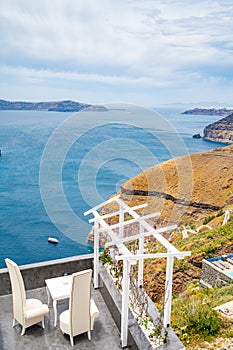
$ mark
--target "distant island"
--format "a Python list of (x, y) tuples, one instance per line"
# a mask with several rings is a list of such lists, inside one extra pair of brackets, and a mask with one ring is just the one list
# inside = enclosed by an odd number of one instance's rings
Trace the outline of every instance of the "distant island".
[(84, 110), (87, 111), (106, 111), (109, 110), (105, 107), (101, 105), (95, 105), (80, 103), (75, 101), (69, 100), (60, 101), (38, 102), (11, 101), (4, 100), (0, 100), (0, 110), (23, 110), (28, 111), (26, 110), (37, 111), (44, 111), (67, 112), (76, 112)]
[(192, 109), (184, 111), (182, 114), (207, 115), (220, 115), (220, 116), (224, 115), (228, 115), (231, 113), (233, 113), (233, 108), (229, 107), (230, 108), (224, 107), (197, 107)]

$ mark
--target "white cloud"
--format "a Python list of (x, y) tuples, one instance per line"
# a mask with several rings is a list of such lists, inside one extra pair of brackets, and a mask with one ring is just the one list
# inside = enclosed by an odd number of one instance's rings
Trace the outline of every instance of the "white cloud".
[[(2, 66), (0, 69), (0, 73), (6, 75), (17, 76), (26, 81), (35, 82), (42, 82), (42, 81), (46, 82), (47, 79), (62, 79), (72, 81), (94, 82), (106, 84), (116, 85), (122, 85), (122, 84), (130, 86), (130, 85), (134, 86), (137, 85), (142, 87), (145, 86), (155, 86), (153, 87), (165, 86), (165, 82), (161, 82), (160, 79), (157, 81), (149, 77), (135, 77), (121, 76), (93, 74), (76, 73), (71, 71), (55, 71), (47, 69), (34, 69), (22, 67), (16, 67)], [(158, 77), (161, 78), (161, 76)]]
[(117, 1), (101, 0), (56, 0), (56, 2), (47, 0), (36, 1), (26, 0), (1, 0), (0, 9), (2, 53), (0, 63), (4, 75), (13, 73), (21, 79), (39, 81), (50, 79), (60, 79), (98, 83), (125, 87), (134, 85), (151, 88), (171, 86), (175, 88), (192, 83), (199, 84), (208, 82), (220, 84), (232, 79), (233, 58), (232, 53), (233, 44), (232, 40), (233, 20), (232, 1), (222, 0), (209, 1), (205, 0), (160, 0), (156, 1), (152, 0), (121, 0)]
[(46, 1), (39, 2), (44, 12), (37, 12), (34, 6), (35, 2), (28, 1), (26, 8), (22, 6), (26, 2), (17, 2), (18, 7), (10, 8), (8, 3), (2, 10), (2, 23), (4, 34), (2, 39), (6, 47), (9, 51), (22, 53), (26, 57), (42, 60), (57, 61), (67, 62), (73, 64), (111, 64), (128, 64), (140, 55), (140, 47), (137, 46), (130, 33), (135, 31), (138, 21), (137, 15), (130, 12), (130, 8), (120, 6), (120, 1), (116, 5), (112, 2), (110, 6), (108, 1), (101, 1), (101, 7), (100, 2), (92, 1), (59, 1), (55, 3), (60, 5), (54, 8), (54, 2)]

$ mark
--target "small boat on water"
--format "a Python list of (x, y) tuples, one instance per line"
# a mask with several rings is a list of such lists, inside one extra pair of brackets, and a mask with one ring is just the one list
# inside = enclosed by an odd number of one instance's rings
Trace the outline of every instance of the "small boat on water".
[(48, 240), (49, 243), (57, 244), (59, 242), (57, 238), (51, 237), (49, 237)]

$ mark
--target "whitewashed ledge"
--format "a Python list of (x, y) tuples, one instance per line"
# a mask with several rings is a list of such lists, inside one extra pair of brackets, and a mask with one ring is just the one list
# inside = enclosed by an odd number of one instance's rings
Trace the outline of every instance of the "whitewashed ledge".
[[(133, 313), (129, 309), (129, 315), (128, 346), (132, 350), (148, 350), (152, 349), (161, 350), (184, 350), (185, 348), (182, 343), (171, 328), (168, 329), (168, 339), (166, 344), (161, 345), (157, 347), (153, 347), (144, 333), (138, 323), (134, 317)], [(121, 303), (122, 301), (120, 292), (114, 283), (113, 280), (104, 266), (101, 266), (100, 271), (99, 279), (99, 283), (101, 294), (120, 332), (121, 316)], [(153, 315), (157, 314), (156, 308), (153, 302), (149, 298), (149, 311), (153, 319)]]

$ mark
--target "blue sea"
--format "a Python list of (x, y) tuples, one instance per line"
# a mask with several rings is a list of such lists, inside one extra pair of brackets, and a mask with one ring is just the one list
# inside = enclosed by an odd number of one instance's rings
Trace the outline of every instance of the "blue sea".
[[(222, 144), (192, 138), (192, 134), (201, 133), (205, 126), (219, 119), (217, 116), (182, 115), (183, 110), (172, 108), (152, 110), (126, 105), (111, 105), (107, 112), (88, 111), (79, 113), (32, 111), (0, 111), (0, 191), (1, 195), (0, 218), (0, 267), (5, 267), (4, 258), (9, 257), (20, 265), (91, 253), (93, 249), (86, 239), (91, 227), (88, 221), (92, 216), (87, 217), (82, 214), (90, 208), (102, 202), (118, 191), (122, 183), (135, 176), (147, 168), (171, 158), (186, 154), (210, 150), (222, 146)], [(56, 246), (48, 242), (48, 237), (55, 237), (60, 241)]]

